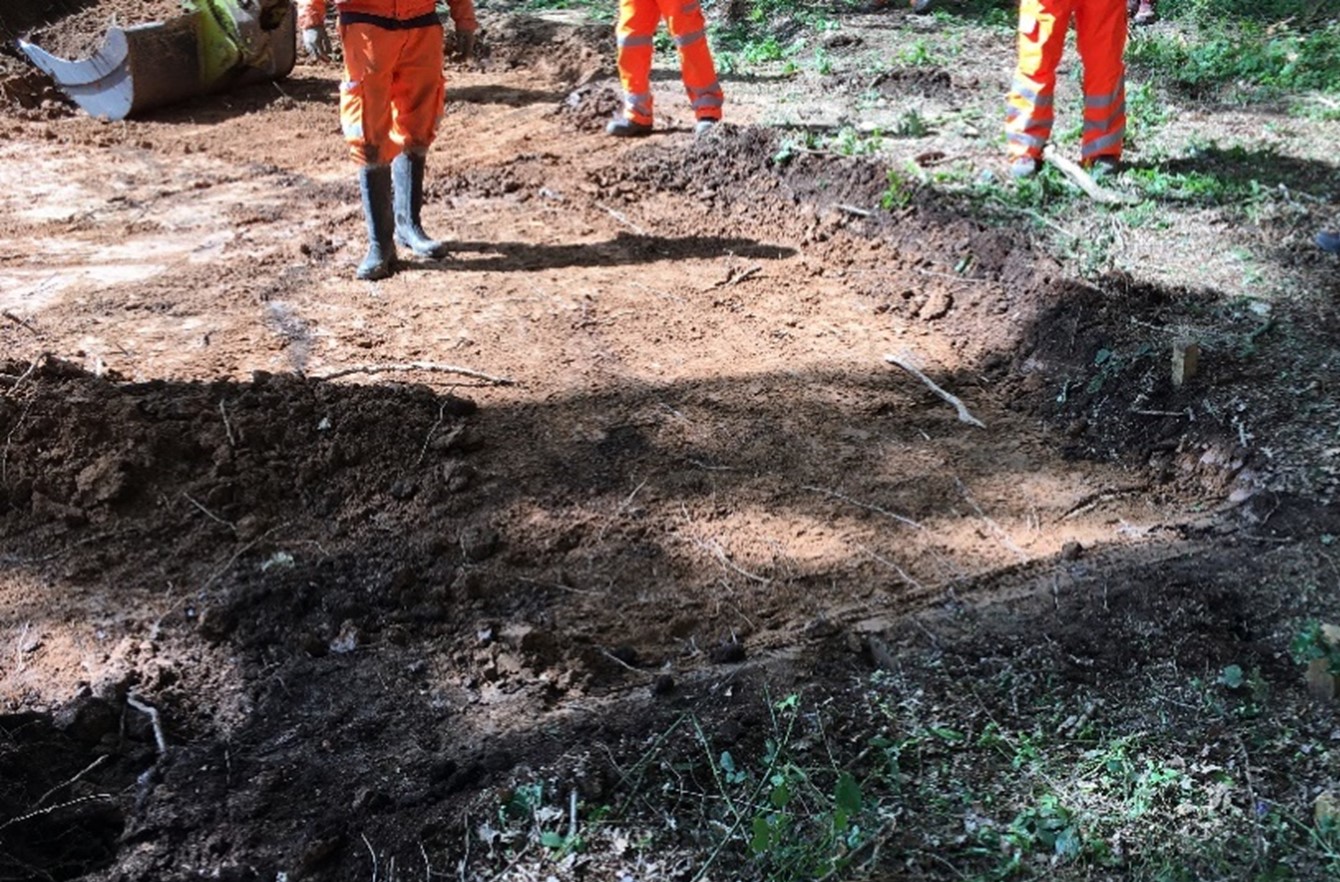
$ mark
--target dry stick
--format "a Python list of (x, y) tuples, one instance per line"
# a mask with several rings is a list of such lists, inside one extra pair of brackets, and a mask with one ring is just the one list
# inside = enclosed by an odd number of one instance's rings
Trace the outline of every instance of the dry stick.
[(63, 783), (55, 786), (50, 789), (37, 800), (33, 805), (34, 811), (38, 808), (49, 798), (58, 791), (76, 782), (86, 774), (100, 765), (110, 757), (107, 755), (102, 755), (75, 775)]
[(465, 367), (427, 362), (409, 362), (407, 363), (363, 365), (343, 369), (320, 375), (313, 375), (312, 379), (328, 381), (347, 376), (358, 374), (372, 375), (390, 372), (406, 372), (417, 371), (455, 374), (482, 380), (501, 386), (509, 386), (516, 385), (515, 381), (507, 378), (493, 376)]
[(621, 659), (616, 655), (602, 646), (597, 646), (598, 651), (607, 658), (632, 672), (641, 674), (645, 672), (629, 664)]
[(1013, 540), (1007, 531), (985, 513), (977, 503), (961, 480), (955, 475), (955, 482), (962, 496), (975, 512), (1001, 539), (1003, 544), (1023, 561), (1028, 561), (1028, 556)]
[(763, 270), (761, 265), (755, 265), (736, 274), (733, 270), (729, 273), (725, 279), (719, 280), (711, 285), (705, 290), (709, 291), (731, 286), (738, 284), (750, 278)]
[(225, 400), (221, 399), (219, 403), (219, 409), (223, 422), (230, 447), (236, 447), (236, 439), (227, 413)]
[(450, 402), (450, 399), (443, 401), (440, 406), (438, 416), (435, 422), (430, 428), (425, 438), (419, 455), (415, 464), (416, 469), (423, 462), (430, 444), (436, 432), (444, 421), (446, 408)]
[(648, 232), (631, 221), (622, 213), (602, 203), (596, 203), (597, 206), (609, 214), (613, 219), (626, 226), (640, 236), (647, 236)]
[(899, 577), (918, 592), (929, 593), (929, 589), (908, 574), (902, 567), (874, 551), (864, 546), (858, 544), (856, 547), (878, 562), (893, 570)]
[(0, 824), (0, 832), (12, 825), (37, 817), (49, 814), (59, 810), (92, 801), (99, 800), (113, 800), (112, 794), (101, 793), (89, 795), (21, 815), (10, 819)]
[(1054, 165), (1073, 181), (1088, 195), (1095, 201), (1104, 204), (1118, 204), (1131, 205), (1140, 201), (1137, 197), (1108, 190), (1097, 183), (1090, 174), (1077, 164), (1062, 155), (1049, 144), (1043, 151), (1043, 159)]
[(960, 399), (943, 389), (913, 365), (905, 358), (895, 354), (886, 354), (883, 359), (889, 363), (900, 367), (917, 378), (932, 391), (956, 409), (959, 421), (982, 428), (986, 428), (985, 424), (972, 415)]
[(215, 514), (188, 494), (183, 493), (183, 497), (189, 502), (198, 510), (212, 520), (234, 531), (237, 529), (236, 525), (226, 520)]
[(14, 380), (8, 393), (7, 394), (12, 395), (37, 369), (44, 360), (49, 357), (49, 353), (44, 352), (38, 356), (20, 376)]
[(730, 560), (718, 542), (714, 540), (710, 543), (692, 536), (691, 541), (701, 549), (709, 552), (714, 555), (723, 566), (754, 582), (766, 585), (774, 581), (769, 577), (765, 577), (745, 570)]
[(372, 862), (372, 882), (377, 882), (378, 874), (378, 861), (377, 856), (366, 835), (367, 834), (359, 833), (371, 856)]
[(128, 694), (126, 700), (128, 705), (147, 715), (150, 719), (160, 757), (166, 754), (168, 749), (161, 722), (159, 711), (152, 706), (142, 702), (133, 694)]
[(801, 489), (822, 494), (886, 516), (898, 522), (920, 530), (926, 529), (921, 523), (906, 517), (871, 504), (861, 502), (850, 497), (832, 490), (812, 485), (803, 485)]
[(0, 315), (14, 322), (30, 332), (35, 336), (41, 337), (41, 333), (34, 328), (27, 319), (21, 317), (9, 310), (4, 310)]

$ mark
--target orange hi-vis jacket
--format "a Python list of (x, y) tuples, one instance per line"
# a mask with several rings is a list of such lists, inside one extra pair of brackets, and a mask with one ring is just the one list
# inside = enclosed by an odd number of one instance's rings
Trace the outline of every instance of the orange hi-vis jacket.
[[(377, 19), (387, 23), (386, 27), (398, 29), (423, 23), (436, 23), (436, 0), (333, 0), (342, 18), (347, 17), (366, 23), (374, 23)], [(297, 0), (299, 28), (321, 27), (326, 15), (328, 0)], [(472, 0), (448, 0), (449, 9), (455, 28), (459, 31), (474, 31), (478, 29)]]
[(1011, 156), (1039, 158), (1051, 134), (1054, 117), (1054, 91), (1068, 28), (1073, 19), (1076, 32), (1076, 44), (1083, 63), (1084, 116), (1081, 154), (1086, 163), (1100, 157), (1121, 157), (1125, 133), (1124, 53), (1128, 28), (1126, 0), (1021, 0), (1019, 12), (1018, 66), (1007, 100), (1006, 131), (1008, 152)]

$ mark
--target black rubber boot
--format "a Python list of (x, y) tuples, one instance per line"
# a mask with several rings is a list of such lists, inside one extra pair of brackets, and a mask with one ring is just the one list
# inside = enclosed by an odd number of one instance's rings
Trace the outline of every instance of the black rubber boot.
[(392, 191), (391, 168), (385, 165), (360, 167), (359, 179), (369, 243), (368, 253), (356, 271), (356, 278), (364, 280), (379, 280), (393, 275), (396, 256), (394, 239), (395, 221), (392, 206)]
[(395, 241), (421, 257), (442, 258), (449, 252), (447, 243), (430, 238), (424, 231), (421, 224), (421, 210), (423, 202), (423, 188), (425, 168), (425, 157), (401, 152), (393, 161), (391, 166), (394, 192)]

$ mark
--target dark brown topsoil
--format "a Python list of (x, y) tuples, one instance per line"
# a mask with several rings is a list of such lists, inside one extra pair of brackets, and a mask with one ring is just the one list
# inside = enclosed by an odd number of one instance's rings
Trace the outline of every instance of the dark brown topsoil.
[[(800, 690), (856, 745), (879, 723), (842, 715), (855, 688), (905, 653), (912, 690), (1018, 663), (1125, 701), (1142, 665), (1166, 662), (1199, 670), (1250, 657), (1281, 681), (1289, 675), (1260, 636), (1285, 614), (1258, 604), (1267, 565), (1241, 535), (1279, 545), (1338, 529), (1332, 511), (1269, 493), (1261, 455), (1232, 424), (1233, 402), (1254, 389), (1260, 426), (1289, 417), (1261, 363), (1228, 347), (1207, 353), (1202, 380), (1174, 388), (1164, 352), (1139, 332), (1216, 305), (1213, 295), (1148, 288), (1122, 277), (1073, 282), (1014, 225), (925, 191), (898, 212), (852, 213), (847, 206), (878, 205), (888, 177), (877, 163), (804, 154), (783, 158), (773, 133), (730, 125), (696, 144), (680, 137), (595, 151), (593, 133), (614, 102), (599, 33), (509, 22), (508, 70), (545, 70), (458, 88), (451, 110), (486, 135), (468, 156), (443, 147), (429, 202), (463, 234), (447, 269), (411, 263), (393, 288), (354, 286), (341, 260), (360, 243), (353, 180), (322, 178), (340, 149), (331, 106), (337, 72), (307, 67), (282, 89), (258, 88), (132, 125), (13, 123), (19, 139), (100, 163), (122, 174), (131, 149), (162, 159), (144, 202), (96, 190), (103, 218), (4, 219), (0, 231), (15, 241), (123, 245), (146, 228), (172, 233), (161, 205), (244, 183), (282, 193), (283, 205), (233, 203), (220, 224), (255, 236), (213, 262), (180, 261), (169, 275), (88, 291), (1, 325), (0, 482), (0, 597), (8, 666), (0, 725), (0, 879), (195, 880), (420, 878), (426, 860), (438, 875), (503, 879), (514, 864), (486, 828), (529, 780), (657, 830), (656, 848), (704, 861), (710, 847), (641, 805), (642, 758), (690, 714), (716, 748), (761, 741), (770, 697)], [(221, 331), (110, 370), (88, 366), (89, 315), (105, 308), (134, 328), (207, 316)], [(897, 339), (935, 351), (938, 383), (967, 399), (992, 430), (971, 431), (918, 379), (847, 356)], [(507, 366), (520, 385), (412, 370), (328, 378), (308, 364), (325, 334), (343, 363), (449, 359)], [(620, 863), (554, 864), (556, 876), (618, 878)], [(761, 867), (743, 848), (722, 857), (722, 877), (756, 878)], [(1129, 516), (1152, 539), (1093, 548), (1089, 536), (1122, 536)], [(266, 348), (292, 371), (242, 369)], [(36, 26), (51, 7), (25, 7), (11, 28)], [(1024, 552), (1000, 525), (1033, 523)], [(1305, 319), (1318, 335), (1338, 330), (1326, 312)], [(496, 339), (484, 319), (513, 308)], [(683, 758), (702, 744), (665, 740)], [(990, 698), (989, 713), (1027, 715)], [(692, 862), (660, 876), (693, 878)], [(936, 660), (918, 642), (931, 628)]]

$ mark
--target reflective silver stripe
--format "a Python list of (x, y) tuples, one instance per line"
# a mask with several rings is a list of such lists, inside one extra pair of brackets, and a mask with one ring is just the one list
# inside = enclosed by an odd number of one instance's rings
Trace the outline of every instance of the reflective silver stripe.
[(713, 95), (706, 95), (692, 100), (691, 105), (694, 110), (706, 108), (720, 108), (723, 104), (723, 96), (719, 94)]
[(1084, 101), (1086, 109), (1094, 109), (1106, 107), (1123, 97), (1124, 89), (1124, 82), (1119, 82), (1113, 92), (1105, 96), (1086, 96)]
[(682, 48), (698, 41), (702, 39), (705, 32), (701, 29), (681, 36), (674, 37), (674, 41), (677, 46)]
[(1125, 112), (1124, 101), (1121, 106), (1104, 118), (1099, 120), (1085, 120), (1083, 127), (1084, 133), (1101, 132), (1109, 130), (1113, 125)]
[(649, 35), (629, 35), (618, 37), (618, 48), (632, 48), (653, 45), (653, 37)]
[(690, 15), (700, 11), (700, 6), (698, 2), (685, 3), (681, 8), (681, 14)]
[(1034, 136), (1019, 132), (1009, 132), (1007, 140), (1011, 143), (1021, 144), (1041, 150), (1045, 145), (1047, 141), (1043, 138)]
[(1039, 108), (1046, 107), (1052, 107), (1054, 102), (1054, 95), (1049, 93), (1041, 95), (1025, 81), (1016, 78), (1012, 87), (1012, 93), (1024, 99)]
[(364, 136), (364, 130), (361, 122), (353, 122), (342, 125), (343, 134), (346, 140), (363, 140)]
[(630, 93), (625, 95), (624, 100), (625, 109), (637, 115), (647, 116), (651, 115), (652, 97), (651, 93)]
[(1082, 157), (1086, 158), (1107, 153), (1112, 153), (1114, 148), (1120, 148), (1124, 138), (1124, 126), (1108, 135), (1095, 140), (1083, 143), (1081, 153)]

